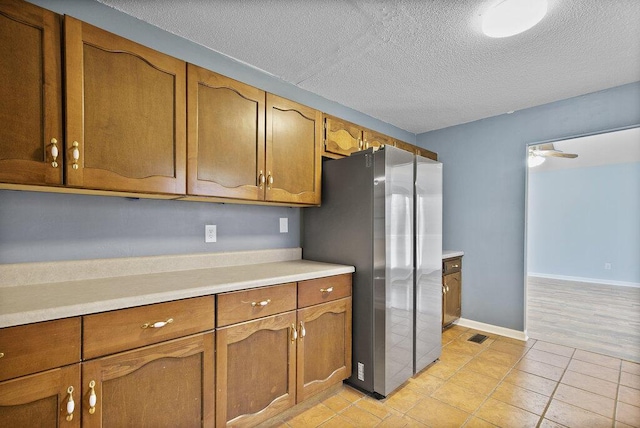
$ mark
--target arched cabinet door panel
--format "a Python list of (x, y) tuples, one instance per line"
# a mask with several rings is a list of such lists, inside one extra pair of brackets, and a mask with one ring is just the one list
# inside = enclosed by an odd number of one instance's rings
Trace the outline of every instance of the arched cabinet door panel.
[(67, 185), (93, 189), (152, 193), (185, 194), (186, 188), (186, 63), (70, 17), (65, 16), (66, 113), (67, 117), (66, 148), (65, 152)]
[(265, 130), (264, 126), (265, 108), (265, 92), (250, 86), (194, 65), (188, 63), (188, 191), (189, 195), (224, 197), (254, 200), (263, 200), (266, 177), (264, 173)]
[(296, 203), (302, 204), (319, 205), (321, 200), (321, 164), (322, 142), (322, 113), (316, 110), (283, 98), (267, 93), (266, 108), (266, 187), (265, 200), (273, 202)]

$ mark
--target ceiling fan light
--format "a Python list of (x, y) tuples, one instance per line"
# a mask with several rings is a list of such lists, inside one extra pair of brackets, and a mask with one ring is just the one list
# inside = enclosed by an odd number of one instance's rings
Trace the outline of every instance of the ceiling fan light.
[(547, 0), (503, 0), (488, 10), (482, 17), (482, 30), (485, 35), (494, 38), (498, 38), (509, 37), (525, 31), (531, 28), (541, 21), (546, 14), (547, 10)]
[(544, 163), (546, 159), (544, 157), (535, 155), (531, 152), (528, 157), (527, 163), (530, 168), (536, 167)]

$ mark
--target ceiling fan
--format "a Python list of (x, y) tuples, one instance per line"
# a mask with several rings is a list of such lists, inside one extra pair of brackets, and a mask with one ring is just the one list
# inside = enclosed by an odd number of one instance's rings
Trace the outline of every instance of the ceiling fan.
[(541, 165), (547, 157), (573, 158), (577, 158), (579, 156), (577, 154), (569, 153), (564, 153), (563, 151), (556, 149), (552, 143), (544, 143), (546, 144), (534, 145), (529, 147), (528, 166), (533, 167)]

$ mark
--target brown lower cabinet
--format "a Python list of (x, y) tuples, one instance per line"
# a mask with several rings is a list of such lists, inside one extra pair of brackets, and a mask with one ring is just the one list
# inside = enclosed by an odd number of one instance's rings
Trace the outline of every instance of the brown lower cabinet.
[(351, 274), (329, 277), (221, 294), (217, 295), (217, 310), (214, 296), (206, 296), (8, 328), (0, 329), (0, 426), (135, 427), (174, 427), (253, 426), (349, 377), (351, 368)]
[(214, 427), (214, 333), (210, 332), (158, 344), (89, 361), (82, 364), (82, 427), (118, 427), (122, 426), (149, 427)]
[[(285, 303), (295, 301), (296, 288), (288, 288), (289, 296), (283, 295), (281, 286), (220, 294), (218, 298), (219, 323), (221, 314), (226, 313), (225, 306), (233, 307), (237, 313), (244, 312), (248, 318), (253, 316), (237, 306), (244, 303), (247, 311), (261, 312), (265, 317), (218, 328), (216, 332), (216, 373), (217, 383), (216, 410), (217, 426), (252, 426), (264, 421), (349, 377), (351, 373), (351, 274), (298, 282), (297, 287), (298, 310), (295, 305)], [(278, 288), (278, 297), (269, 293), (270, 288)], [(280, 313), (270, 314), (271, 308), (281, 307)], [(282, 306), (276, 298), (285, 302)]]
[[(68, 366), (54, 369), (6, 381), (0, 383), (0, 427), (31, 427), (35, 426), (50, 427), (66, 427), (75, 428), (80, 427), (81, 419), (78, 410), (80, 406), (80, 364), (75, 364)], [(70, 400), (74, 403), (72, 408), (67, 406)]]
[(443, 328), (449, 326), (455, 321), (461, 317), (461, 273), (462, 257), (443, 260), (443, 320)]

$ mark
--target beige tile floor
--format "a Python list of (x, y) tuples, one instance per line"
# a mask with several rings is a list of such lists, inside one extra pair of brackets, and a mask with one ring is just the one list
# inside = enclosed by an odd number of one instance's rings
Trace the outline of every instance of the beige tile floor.
[(525, 342), (486, 333), (489, 338), (480, 345), (466, 340), (479, 331), (454, 326), (443, 333), (443, 352), (440, 360), (412, 378), (384, 400), (373, 399), (347, 386), (340, 386), (267, 422), (266, 426), (294, 427), (556, 427), (640, 427), (640, 364), (564, 346), (533, 340)]

